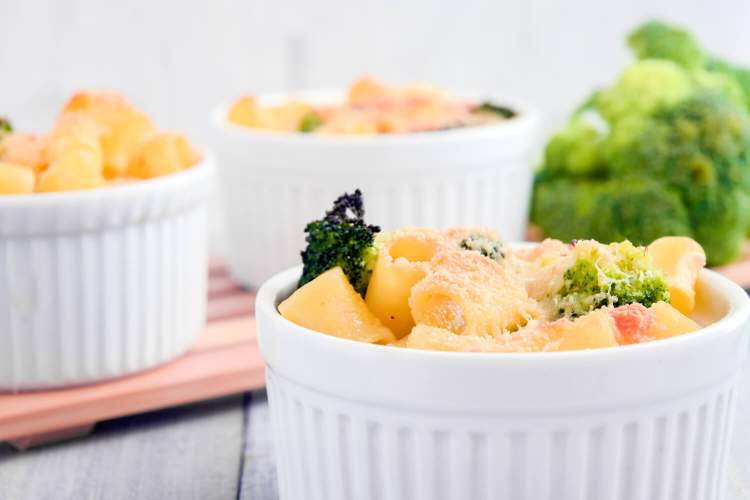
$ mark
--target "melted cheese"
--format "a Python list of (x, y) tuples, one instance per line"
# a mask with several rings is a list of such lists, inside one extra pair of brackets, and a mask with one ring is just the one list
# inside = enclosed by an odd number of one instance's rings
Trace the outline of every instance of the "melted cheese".
[(416, 323), (443, 328), (458, 334), (483, 336), (500, 334), (510, 330), (516, 330), (539, 312), (536, 303), (528, 297), (523, 281), (506, 267), (476, 252), (466, 251), (451, 251), (435, 257), (431, 272), (413, 288), (409, 300), (412, 316)]

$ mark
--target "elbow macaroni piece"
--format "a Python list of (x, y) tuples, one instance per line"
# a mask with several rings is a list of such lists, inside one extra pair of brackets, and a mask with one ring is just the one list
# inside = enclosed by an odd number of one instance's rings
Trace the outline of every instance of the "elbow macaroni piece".
[(199, 156), (185, 136), (179, 134), (163, 132), (155, 135), (143, 145), (127, 169), (127, 176), (145, 179), (177, 172), (189, 166), (198, 161)]
[(397, 232), (381, 244), (377, 261), (370, 280), (365, 300), (371, 311), (399, 338), (409, 333), (415, 323), (409, 305), (409, 299), (413, 287), (426, 276), (430, 261), (438, 251), (441, 244), (440, 235), (434, 231), (405, 229)]
[(40, 175), (36, 191), (45, 192), (95, 188), (104, 184), (102, 152), (100, 142), (101, 130), (97, 123), (88, 115), (80, 113), (70, 113), (62, 116), (49, 141), (48, 149), (49, 167)]
[(36, 173), (41, 172), (47, 165), (47, 137), (42, 135), (27, 133), (13, 133), (3, 138), (0, 144), (0, 161), (30, 167)]
[(150, 119), (144, 114), (140, 112), (121, 95), (114, 92), (79, 92), (72, 97), (63, 110), (62, 116), (71, 113), (82, 113), (91, 117), (101, 129), (101, 143), (104, 173), (106, 179), (124, 175), (128, 167), (129, 161), (156, 130)]
[(495, 337), (476, 335), (458, 335), (446, 329), (419, 324), (415, 326), (411, 333), (399, 341), (403, 347), (430, 350), (472, 352), (536, 352), (544, 350), (550, 341), (548, 333), (538, 328), (527, 328), (511, 333), (504, 333)]
[(684, 314), (689, 314), (693, 311), (695, 304), (695, 285), (698, 273), (706, 264), (706, 256), (702, 247), (695, 241), (687, 237), (678, 237), (672, 236), (657, 239), (649, 245), (648, 250), (654, 263), (664, 274), (669, 288), (671, 303), (675, 308)]
[(430, 273), (412, 289), (409, 301), (414, 322), (446, 329), (457, 334), (487, 336), (495, 335), (519, 328), (538, 312), (533, 302), (529, 299), (523, 282), (506, 268), (476, 252), (468, 251), (454, 251), (438, 256)]

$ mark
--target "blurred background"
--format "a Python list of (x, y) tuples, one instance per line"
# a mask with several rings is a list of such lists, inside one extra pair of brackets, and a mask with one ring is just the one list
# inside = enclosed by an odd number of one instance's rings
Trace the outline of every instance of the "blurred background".
[(549, 1), (545, 0), (506, 1), (478, 0), (445, 1), (415, 0), (400, 2), (367, 1), (219, 0), (146, 1), (55, 0), (0, 1), (0, 113), (12, 116), (19, 129), (47, 127), (64, 100), (77, 88), (115, 88), (126, 93), (162, 126), (188, 132), (201, 142), (207, 133), (210, 111), (218, 102), (246, 91), (261, 92), (309, 87), (345, 86), (357, 75), (367, 72), (392, 81), (426, 80), (450, 88), (496, 90), (534, 102), (544, 114), (543, 132), (550, 132), (594, 86), (612, 81), (630, 58), (624, 43), (625, 33), (652, 15), (687, 27), (711, 50), (739, 63), (750, 63), (750, 2), (739, 0), (631, 0), (623, 3), (594, 0)]

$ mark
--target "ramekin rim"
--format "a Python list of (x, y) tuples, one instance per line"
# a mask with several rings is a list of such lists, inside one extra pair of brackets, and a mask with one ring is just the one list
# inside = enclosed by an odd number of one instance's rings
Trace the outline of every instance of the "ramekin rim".
[(421, 359), (447, 360), (451, 362), (460, 362), (466, 360), (493, 360), (507, 362), (525, 362), (584, 361), (591, 358), (633, 356), (681, 345), (703, 341), (706, 337), (734, 331), (750, 319), (750, 299), (744, 290), (731, 280), (710, 269), (702, 269), (701, 274), (719, 285), (723, 290), (730, 308), (721, 319), (689, 334), (650, 342), (609, 348), (546, 352), (497, 353), (444, 351), (400, 348), (355, 341), (321, 333), (298, 325), (281, 316), (277, 309), (276, 298), (281, 291), (293, 285), (300, 275), (302, 266), (300, 265), (279, 272), (264, 283), (257, 292), (256, 301), (256, 315), (265, 315), (280, 328), (290, 328), (306, 336), (312, 341), (337, 345), (343, 349), (362, 349), (362, 352), (384, 353), (386, 349), (392, 349), (393, 356), (410, 357)]
[[(261, 129), (255, 129), (232, 123), (227, 120), (227, 113), (232, 101), (231, 99), (224, 100), (214, 107), (211, 120), (214, 127), (224, 132), (248, 138), (270, 142), (347, 147), (381, 146), (386, 145), (415, 146), (443, 142), (457, 142), (501, 134), (526, 127), (535, 127), (540, 119), (540, 113), (537, 108), (524, 100), (513, 97), (499, 97), (497, 92), (484, 92), (465, 90), (454, 92), (460, 96), (487, 96), (495, 102), (499, 102), (512, 108), (518, 114), (512, 118), (495, 123), (444, 130), (396, 134), (381, 134), (359, 135), (351, 134), (329, 135), (266, 131)], [(308, 89), (291, 92), (273, 92), (257, 94), (260, 99), (279, 99), (305, 95), (341, 95), (344, 89), (330, 88)]]

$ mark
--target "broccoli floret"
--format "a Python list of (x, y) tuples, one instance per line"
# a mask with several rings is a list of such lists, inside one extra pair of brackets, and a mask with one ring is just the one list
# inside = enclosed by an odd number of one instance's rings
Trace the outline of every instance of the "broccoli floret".
[(630, 144), (622, 147), (619, 155), (611, 157), (612, 170), (622, 175), (659, 179), (681, 197), (687, 209), (695, 237), (706, 250), (709, 263), (715, 265), (725, 263), (740, 254), (742, 235), (746, 234), (747, 223), (741, 214), (742, 193), (748, 193), (750, 184), (750, 118), (745, 110), (736, 105), (720, 94), (703, 92), (683, 101), (677, 105), (657, 112), (649, 119), (638, 133), (633, 134)]
[(601, 89), (596, 89), (577, 107), (573, 114), (574, 116), (578, 115), (587, 111), (595, 110), (597, 99), (598, 101)]
[(746, 107), (746, 99), (745, 92), (739, 83), (737, 79), (730, 75), (718, 72), (701, 69), (692, 72), (692, 76), (698, 91), (707, 91), (720, 94), (724, 96), (737, 105), (742, 107)]
[(709, 265), (721, 265), (735, 260), (741, 256), (745, 239), (747, 234), (748, 216), (746, 201), (746, 194), (737, 189), (696, 189), (697, 193), (692, 196), (693, 200), (690, 213), (695, 239), (703, 246)]
[(672, 105), (689, 96), (695, 86), (690, 74), (683, 68), (671, 61), (654, 59), (636, 62), (624, 70), (615, 84), (611, 87), (600, 91), (597, 96), (595, 107), (610, 124), (615, 124), (624, 117), (632, 115), (646, 115), (659, 108)]
[(692, 35), (682, 28), (669, 25), (659, 21), (653, 20), (644, 24), (632, 32), (628, 38), (628, 44), (639, 59), (663, 59), (672, 61), (689, 70), (694, 70), (701, 86), (713, 88), (720, 87), (733, 98), (740, 92), (744, 107), (750, 108), (750, 69), (735, 65), (723, 59), (709, 55), (698, 43)]
[(597, 183), (589, 181), (576, 181), (568, 179), (555, 179), (545, 180), (538, 177), (535, 184), (532, 201), (531, 220), (542, 229), (545, 236), (569, 242), (575, 239), (592, 238), (590, 223), (598, 196), (598, 191), (592, 187)]
[(625, 181), (608, 180), (604, 181), (590, 180), (579, 182), (563, 179), (537, 183), (533, 198), (532, 219), (543, 231), (546, 236), (567, 241), (578, 239), (593, 238), (602, 241), (619, 241), (628, 239), (636, 244), (644, 245), (664, 235), (692, 235), (689, 216), (681, 198), (667, 187), (654, 180), (632, 178)]
[(627, 41), (630, 47), (639, 59), (664, 59), (672, 61), (686, 68), (700, 67), (704, 65), (706, 57), (701, 47), (690, 33), (679, 27), (671, 26), (656, 20), (651, 20), (640, 26), (629, 35)]
[(743, 94), (745, 101), (745, 106), (750, 108), (750, 69), (735, 65), (719, 58), (710, 58), (706, 64), (706, 69), (711, 72), (724, 75), (736, 81)]
[(2, 117), (0, 117), (0, 138), (1, 140), (4, 136), (8, 135), (13, 132), (13, 128), (10, 121), (6, 118)]
[(471, 251), (475, 251), (497, 262), (501, 262), (505, 257), (505, 250), (503, 245), (501, 242), (483, 234), (472, 234), (460, 241), (459, 246), (463, 249)]
[(644, 248), (634, 246), (628, 241), (605, 246), (593, 241), (580, 241), (575, 243), (573, 264), (564, 272), (563, 285), (555, 295), (554, 299), (560, 314), (569, 317), (580, 316), (600, 307), (607, 306), (617, 306), (634, 303), (639, 303), (647, 307), (657, 302), (670, 300), (668, 288), (664, 278), (654, 265)]
[(516, 112), (509, 108), (501, 105), (495, 104), (489, 101), (486, 101), (472, 108), (472, 113), (487, 113), (494, 114), (502, 118), (507, 119), (513, 118), (516, 114)]
[(546, 146), (544, 154), (544, 163), (546, 171), (553, 176), (560, 174), (575, 176), (594, 174), (602, 171), (604, 167), (602, 152), (603, 141), (606, 136), (606, 124), (597, 122), (593, 111), (576, 115), (560, 130), (554, 134)]
[(316, 113), (311, 111), (305, 114), (302, 118), (300, 122), (299, 129), (300, 132), (307, 133), (313, 132), (323, 124), (322, 118)]
[(633, 150), (636, 156), (627, 168), (639, 170), (644, 174), (657, 175), (669, 180), (671, 184), (678, 188), (687, 199), (701, 186), (733, 188), (739, 184), (750, 185), (750, 118), (745, 110), (739, 107), (720, 94), (704, 92), (696, 95), (671, 108), (665, 109), (655, 114), (633, 145)]
[(323, 219), (309, 223), (305, 228), (307, 245), (306, 249), (302, 252), (303, 272), (298, 284), (299, 287), (312, 280), (327, 270), (337, 266), (341, 268), (354, 288), (364, 296), (378, 252), (373, 244), (375, 235), (381, 230), (378, 226), (369, 225), (364, 222), (364, 210), (361, 192), (357, 189), (353, 194), (345, 194), (335, 200), (333, 208), (327, 212)]

